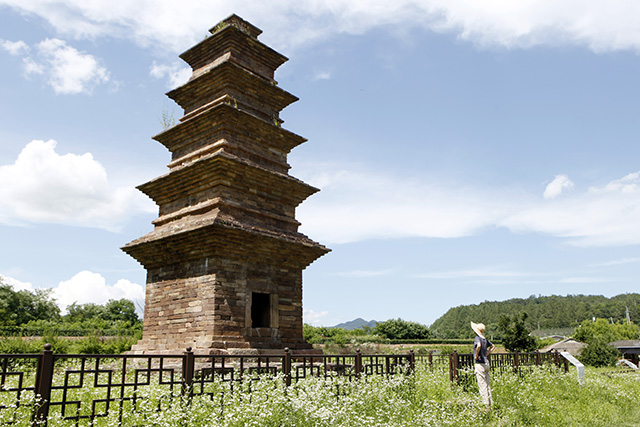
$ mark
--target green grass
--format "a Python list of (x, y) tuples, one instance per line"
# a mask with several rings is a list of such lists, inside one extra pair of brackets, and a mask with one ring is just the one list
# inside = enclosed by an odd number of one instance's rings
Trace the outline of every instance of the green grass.
[(520, 380), (514, 375), (504, 375), (496, 377), (494, 395), (496, 403), (494, 409), (496, 421), (507, 420), (513, 425), (566, 426), (636, 426), (640, 424), (640, 379), (637, 374), (603, 369), (587, 368), (584, 385), (579, 385), (573, 368), (569, 374), (546, 375), (543, 371), (537, 371)]
[[(228, 383), (217, 382), (207, 386), (214, 398), (195, 396), (190, 403), (179, 398), (169, 401), (167, 391), (157, 386), (144, 389), (145, 400), (138, 412), (125, 409), (123, 426), (197, 426), (471, 426), (631, 426), (640, 424), (640, 378), (638, 374), (592, 368), (587, 370), (584, 385), (578, 384), (574, 369), (567, 373), (538, 369), (526, 374), (496, 374), (491, 378), (495, 406), (490, 410), (481, 404), (473, 376), (458, 386), (452, 386), (446, 373), (429, 371), (418, 365), (415, 375), (397, 375), (389, 378), (376, 376), (353, 382), (343, 378), (331, 380), (305, 379), (287, 388), (281, 378), (242, 382), (230, 392)], [(117, 410), (108, 417), (95, 420), (95, 426), (117, 426)], [(84, 387), (77, 396), (85, 401), (99, 395), (99, 391)], [(53, 416), (48, 423), (50, 427), (75, 425)], [(19, 427), (29, 425), (28, 419), (17, 418)], [(4, 415), (11, 410), (0, 410), (0, 425)], [(155, 411), (159, 401), (163, 411)]]
[(82, 354), (120, 354), (131, 349), (131, 346), (135, 344), (141, 337), (141, 332), (131, 335), (102, 337), (96, 335), (84, 337), (64, 338), (52, 333), (39, 338), (26, 339), (22, 337), (0, 337), (0, 354), (29, 354), (42, 352), (46, 343), (52, 344), (53, 353)]

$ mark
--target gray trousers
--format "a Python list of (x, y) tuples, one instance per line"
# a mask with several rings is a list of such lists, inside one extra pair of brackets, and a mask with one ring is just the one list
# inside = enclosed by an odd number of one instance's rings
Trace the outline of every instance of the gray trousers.
[(490, 385), (490, 377), (489, 372), (490, 366), (488, 363), (484, 364), (480, 363), (475, 363), (475, 373), (480, 393), (482, 400), (485, 405), (492, 405), (492, 397)]

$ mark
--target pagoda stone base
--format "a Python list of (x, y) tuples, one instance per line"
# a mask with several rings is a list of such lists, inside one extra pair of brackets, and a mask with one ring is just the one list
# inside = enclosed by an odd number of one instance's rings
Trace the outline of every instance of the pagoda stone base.
[[(218, 273), (185, 278), (161, 280), (147, 284), (143, 337), (130, 351), (134, 354), (145, 354), (180, 353), (190, 346), (196, 354), (271, 353), (288, 348), (293, 351), (313, 349), (302, 338), (302, 311), (301, 274), (300, 270), (256, 264), (246, 265), (242, 268), (226, 269), (214, 266)], [(151, 273), (150, 277), (171, 277), (176, 271), (175, 266)]]

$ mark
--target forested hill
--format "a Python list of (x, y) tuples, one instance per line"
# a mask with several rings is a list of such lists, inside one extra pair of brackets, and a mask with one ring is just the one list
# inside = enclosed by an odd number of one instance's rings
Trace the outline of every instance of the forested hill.
[(571, 295), (565, 296), (531, 296), (525, 299), (512, 299), (504, 301), (485, 302), (475, 305), (459, 306), (450, 309), (433, 323), (429, 329), (439, 337), (473, 336), (469, 325), (471, 321), (485, 323), (488, 331), (495, 331), (501, 315), (512, 315), (526, 312), (528, 316), (526, 320), (526, 325), (530, 330), (575, 327), (584, 320), (594, 318), (611, 318), (615, 321), (625, 320), (626, 307), (628, 307), (631, 319), (635, 324), (640, 324), (640, 294), (623, 294), (610, 298), (602, 296)]

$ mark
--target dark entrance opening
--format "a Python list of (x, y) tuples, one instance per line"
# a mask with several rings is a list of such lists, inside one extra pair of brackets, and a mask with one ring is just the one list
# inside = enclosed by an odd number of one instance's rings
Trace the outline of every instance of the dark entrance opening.
[(251, 319), (253, 328), (266, 328), (270, 327), (270, 295), (265, 293), (252, 292)]

